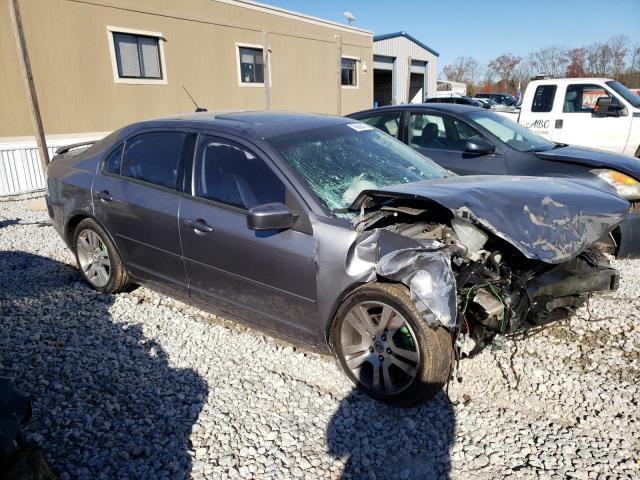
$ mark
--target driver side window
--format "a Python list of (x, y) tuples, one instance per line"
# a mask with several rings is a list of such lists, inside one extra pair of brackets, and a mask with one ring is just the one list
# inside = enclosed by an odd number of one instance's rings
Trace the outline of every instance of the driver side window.
[(211, 136), (201, 136), (196, 155), (194, 174), (194, 194), (199, 197), (247, 210), (262, 204), (275, 202), (286, 203), (286, 189), (284, 184), (264, 161), (242, 146), (227, 140)]
[(592, 113), (598, 99), (599, 97), (610, 97), (607, 91), (602, 87), (598, 85), (586, 84), (572, 84), (567, 87), (564, 100), (563, 111), (565, 113)]
[(409, 143), (411, 147), (416, 148), (448, 149), (447, 134), (443, 118), (441, 115), (430, 113), (411, 113), (409, 121)]
[(455, 151), (463, 151), (465, 147), (466, 142), (470, 140), (482, 140), (483, 138), (477, 131), (465, 123), (455, 118), (445, 115), (430, 113), (414, 113), (410, 116), (409, 129), (409, 134), (410, 146), (416, 149), (435, 149)]

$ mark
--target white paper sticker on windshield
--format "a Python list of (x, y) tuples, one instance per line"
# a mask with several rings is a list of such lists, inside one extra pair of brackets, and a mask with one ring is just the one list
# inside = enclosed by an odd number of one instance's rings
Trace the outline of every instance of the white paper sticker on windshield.
[(375, 129), (373, 127), (364, 123), (353, 123), (351, 124), (347, 124), (347, 126), (359, 132), (364, 131), (371, 130)]

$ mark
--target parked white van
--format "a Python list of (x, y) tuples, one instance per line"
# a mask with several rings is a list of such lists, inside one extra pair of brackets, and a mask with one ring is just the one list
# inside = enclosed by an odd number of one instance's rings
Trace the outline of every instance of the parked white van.
[(437, 80), (437, 97), (467, 96), (467, 86), (465, 83), (445, 80)]
[(554, 142), (589, 147), (632, 156), (640, 158), (640, 97), (632, 92), (619, 82), (604, 78), (550, 78), (533, 81), (527, 86), (519, 112), (503, 112), (510, 118), (517, 121), (537, 134)]

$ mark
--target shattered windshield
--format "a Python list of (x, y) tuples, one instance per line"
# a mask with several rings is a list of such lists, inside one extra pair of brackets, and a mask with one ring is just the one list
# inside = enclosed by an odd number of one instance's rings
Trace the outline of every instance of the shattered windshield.
[(310, 186), (313, 191), (331, 211), (337, 212), (350, 206), (361, 191), (393, 185), (445, 177), (446, 171), (431, 161), (395, 139), (379, 130), (362, 123), (353, 123), (313, 129), (268, 139), (271, 144)]

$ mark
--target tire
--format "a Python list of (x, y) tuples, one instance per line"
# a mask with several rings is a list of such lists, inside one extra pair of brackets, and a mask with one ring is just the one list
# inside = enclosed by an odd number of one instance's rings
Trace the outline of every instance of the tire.
[(98, 291), (106, 293), (118, 293), (130, 287), (130, 281), (121, 259), (108, 235), (94, 219), (88, 218), (81, 221), (76, 228), (73, 238), (73, 247), (78, 267), (83, 277), (91, 287)]
[[(345, 300), (338, 310), (332, 327), (330, 339), (333, 351), (345, 373), (356, 386), (371, 396), (387, 403), (405, 406), (410, 406), (425, 402), (437, 394), (448, 381), (453, 351), (452, 334), (443, 327), (434, 328), (429, 325), (410, 298), (408, 288), (400, 284), (372, 283), (358, 288)], [(366, 321), (367, 315), (370, 323)]]

